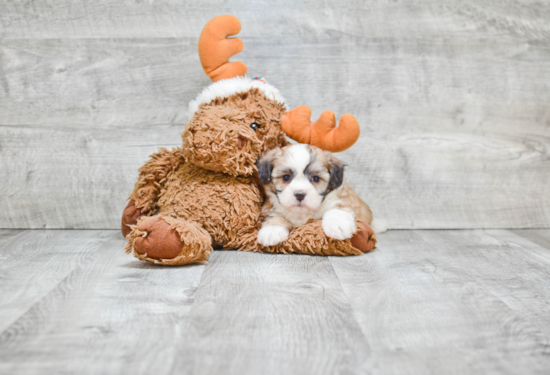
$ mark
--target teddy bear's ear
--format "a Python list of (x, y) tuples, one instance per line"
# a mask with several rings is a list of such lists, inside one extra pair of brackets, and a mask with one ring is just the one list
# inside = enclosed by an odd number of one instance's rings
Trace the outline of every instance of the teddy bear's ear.
[(221, 80), (246, 75), (247, 67), (243, 62), (228, 62), (229, 58), (243, 50), (243, 43), (241, 39), (237, 38), (227, 38), (239, 33), (241, 29), (241, 25), (239, 21), (236, 17), (229, 15), (221, 15), (210, 20), (203, 29), (199, 39), (198, 47), (199, 55), (203, 69), (213, 82)]
[(334, 152), (341, 152), (352, 146), (358, 140), (360, 133), (360, 127), (355, 117), (350, 114), (345, 114), (341, 116), (338, 127), (336, 127), (336, 118), (334, 112), (330, 111), (324, 111), (316, 122), (311, 123), (311, 109), (307, 106), (300, 106), (286, 113), (283, 117), (281, 122), (282, 130), (291, 138), (299, 142), (316, 146), (324, 150)]

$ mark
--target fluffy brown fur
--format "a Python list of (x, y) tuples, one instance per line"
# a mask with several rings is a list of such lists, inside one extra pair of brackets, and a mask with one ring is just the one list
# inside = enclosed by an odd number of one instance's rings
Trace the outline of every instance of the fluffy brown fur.
[(176, 148), (170, 151), (164, 148), (160, 148), (158, 152), (151, 155), (151, 159), (143, 166), (139, 169), (140, 175), (133, 191), (130, 197), (135, 203), (135, 207), (140, 210), (141, 214), (149, 216), (155, 213), (158, 209), (158, 199), (160, 191), (165, 184), (168, 176), (184, 163), (183, 153), (180, 148)]
[[(319, 222), (311, 222), (293, 231), (287, 241), (275, 247), (262, 247), (257, 242), (257, 235), (261, 221), (261, 210), (264, 199), (263, 188), (258, 179), (256, 160), (268, 150), (286, 145), (287, 141), (279, 123), (284, 111), (283, 105), (268, 98), (256, 88), (244, 93), (235, 94), (227, 98), (217, 98), (210, 103), (201, 105), (182, 133), (183, 147), (171, 150), (161, 149), (140, 169), (139, 179), (130, 197), (142, 216), (137, 222), (123, 222), (123, 227), (130, 225), (131, 231), (127, 236), (126, 251), (143, 260), (166, 265), (178, 265), (206, 261), (213, 247), (250, 251), (328, 255), (344, 255), (361, 254), (359, 250), (352, 246), (350, 240), (336, 241), (325, 236)], [(259, 128), (255, 131), (249, 126), (253, 123), (259, 124)]]
[[(184, 142), (183, 147), (186, 160), (195, 165), (211, 171), (221, 172), (234, 176), (251, 176), (256, 171), (255, 163), (259, 156), (266, 151), (281, 145), (286, 145), (287, 141), (279, 123), (284, 111), (284, 106), (267, 98), (257, 88), (245, 93), (232, 95), (228, 98), (218, 98), (206, 105), (202, 105), (193, 117), (183, 133)], [(253, 123), (257, 123), (260, 127), (255, 131), (249, 126)]]
[(326, 236), (322, 227), (321, 221), (311, 219), (304, 225), (295, 228), (291, 231), (288, 239), (282, 243), (276, 246), (265, 247), (258, 244), (259, 251), (268, 253), (299, 254), (313, 255), (334, 256), (361, 255), (363, 252), (352, 245), (351, 240), (346, 240), (342, 241), (333, 239)]
[(259, 187), (250, 176), (235, 177), (227, 174), (201, 169), (194, 165), (187, 164), (175, 172), (170, 178), (163, 194), (159, 201), (161, 208), (158, 213), (162, 216), (170, 216), (193, 221), (201, 225), (212, 237), (213, 245), (227, 249), (239, 248), (244, 245), (242, 242), (246, 235), (256, 230), (260, 214), (258, 207), (262, 205), (263, 198)]

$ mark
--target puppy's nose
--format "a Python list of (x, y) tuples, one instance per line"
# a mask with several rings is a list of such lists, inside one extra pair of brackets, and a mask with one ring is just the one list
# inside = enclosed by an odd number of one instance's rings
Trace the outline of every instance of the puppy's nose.
[(296, 193), (295, 194), (296, 199), (300, 202), (305, 198), (306, 194), (303, 192), (300, 191)]

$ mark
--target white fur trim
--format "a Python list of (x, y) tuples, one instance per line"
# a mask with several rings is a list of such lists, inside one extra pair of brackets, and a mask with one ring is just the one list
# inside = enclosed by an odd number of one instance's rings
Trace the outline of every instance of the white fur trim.
[(217, 97), (226, 98), (236, 93), (249, 91), (252, 88), (258, 88), (269, 98), (286, 105), (285, 100), (277, 89), (271, 85), (260, 80), (254, 80), (245, 76), (244, 76), (221, 80), (213, 83), (205, 88), (203, 90), (196, 98), (189, 103), (189, 113), (190, 117), (196, 112), (201, 104), (209, 103)]

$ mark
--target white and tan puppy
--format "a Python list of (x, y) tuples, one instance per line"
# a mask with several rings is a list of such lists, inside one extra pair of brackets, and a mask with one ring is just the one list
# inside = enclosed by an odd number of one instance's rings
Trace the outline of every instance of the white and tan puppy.
[(344, 180), (344, 164), (330, 153), (311, 145), (297, 144), (271, 150), (257, 162), (260, 180), (265, 186), (267, 198), (263, 208), (264, 221), (258, 235), (258, 242), (264, 246), (274, 246), (286, 240), (292, 228), (305, 224), (309, 219), (322, 219), (323, 230), (328, 237), (341, 240), (351, 238), (356, 231), (356, 218), (372, 224), (372, 213), (368, 205), (360, 199)]

